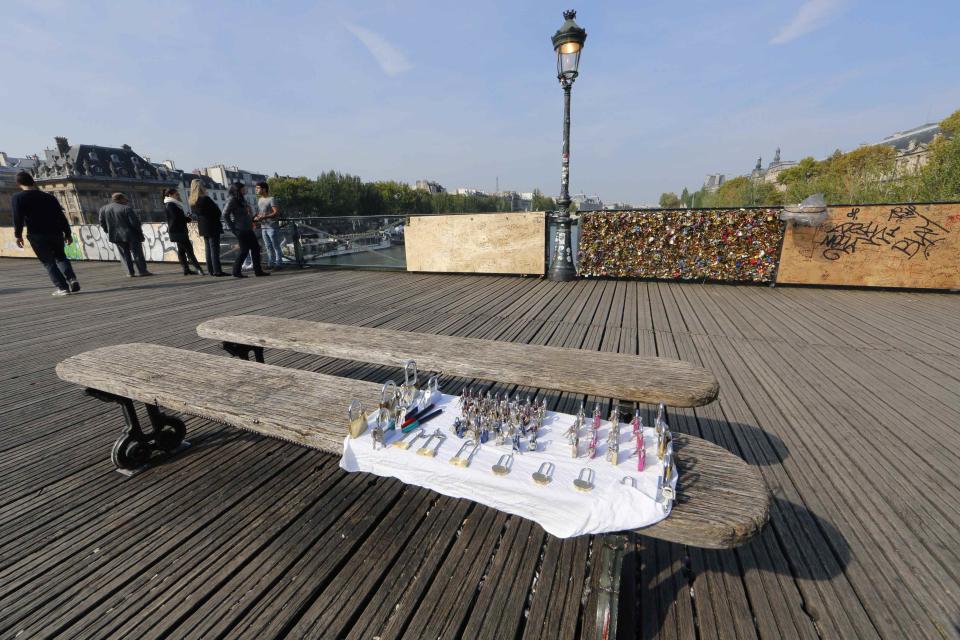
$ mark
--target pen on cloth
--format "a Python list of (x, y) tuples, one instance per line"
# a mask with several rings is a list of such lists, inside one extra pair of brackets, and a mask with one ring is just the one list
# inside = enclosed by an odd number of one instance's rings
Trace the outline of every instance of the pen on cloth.
[(422, 417), (418, 419), (406, 426), (402, 427), (402, 431), (406, 433), (422, 425), (428, 421), (432, 419), (444, 411), (441, 409), (437, 409), (437, 410)]
[(431, 403), (431, 404), (421, 409), (418, 409), (408, 414), (404, 422), (401, 426), (405, 427), (417, 419), (421, 415), (434, 408), (435, 403)]

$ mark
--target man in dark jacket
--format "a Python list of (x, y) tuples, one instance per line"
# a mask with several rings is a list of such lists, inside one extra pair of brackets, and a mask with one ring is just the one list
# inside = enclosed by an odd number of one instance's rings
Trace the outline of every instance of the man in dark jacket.
[(246, 278), (242, 273), (242, 268), (245, 258), (249, 255), (252, 261), (255, 276), (265, 276), (270, 274), (263, 270), (260, 261), (260, 248), (253, 228), (254, 224), (250, 206), (246, 201), (243, 183), (237, 182), (230, 187), (229, 192), (230, 196), (224, 213), (224, 217), (231, 231), (237, 238), (239, 245), (239, 251), (233, 267), (232, 275), (237, 278)]
[(70, 226), (62, 207), (55, 196), (38, 190), (32, 175), (23, 170), (16, 174), (16, 183), (21, 191), (13, 196), (11, 201), (14, 221), (16, 243), (21, 249), (24, 245), (23, 230), (26, 225), (27, 238), (34, 252), (46, 269), (51, 280), (57, 288), (53, 296), (64, 296), (81, 289), (69, 259), (65, 256), (64, 245), (73, 243)]
[(142, 229), (142, 224), (138, 216), (130, 206), (126, 197), (123, 193), (115, 193), (111, 195), (112, 202), (102, 207), (99, 211), (99, 225), (108, 235), (108, 239), (117, 246), (121, 261), (129, 277), (134, 277), (134, 262), (141, 277), (154, 275), (147, 270), (142, 244), (145, 238)]

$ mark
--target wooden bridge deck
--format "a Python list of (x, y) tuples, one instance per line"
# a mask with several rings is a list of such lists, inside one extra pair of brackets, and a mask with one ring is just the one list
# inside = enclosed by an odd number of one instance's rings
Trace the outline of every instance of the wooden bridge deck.
[[(153, 265), (157, 278), (127, 280), (117, 264), (78, 263), (84, 291), (67, 299), (52, 298), (46, 275), (36, 261), (0, 260), (0, 618), (0, 637), (125, 637), (578, 638), (588, 633), (593, 596), (592, 539), (557, 540), (529, 522), (388, 480), (338, 471), (335, 457), (198, 420), (188, 422), (192, 449), (129, 480), (112, 471), (107, 455), (122, 426), (118, 408), (83, 396), (80, 389), (56, 379), (54, 364), (71, 354), (118, 342), (147, 341), (216, 353), (217, 344), (196, 338), (195, 325), (217, 315), (252, 313), (590, 349), (678, 357), (709, 368), (720, 379), (720, 399), (704, 408), (671, 411), (672, 428), (708, 438), (757, 465), (774, 495), (770, 525), (754, 543), (730, 552), (706, 551), (635, 537), (623, 573), (621, 638), (949, 638), (960, 634), (960, 298), (952, 295), (603, 281), (556, 283), (530, 279), (339, 271), (279, 274), (266, 280), (183, 278), (175, 265)], [(268, 350), (267, 362), (382, 381), (397, 373), (390, 369)], [(553, 407), (571, 408), (580, 398), (547, 393)]]

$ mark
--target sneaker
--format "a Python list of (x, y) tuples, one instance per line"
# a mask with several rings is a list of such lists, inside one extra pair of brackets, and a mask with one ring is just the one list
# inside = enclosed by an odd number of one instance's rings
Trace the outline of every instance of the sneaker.
[(234, 273), (233, 276), (235, 278), (247, 278), (248, 276), (242, 274)]
[(68, 289), (56, 289), (52, 294), (52, 296), (57, 297), (59, 297), (68, 296), (70, 292)]
[(69, 292), (74, 293), (79, 292), (81, 287), (78, 281), (74, 279), (69, 281)]
[(146, 272), (141, 273), (140, 272), (139, 277), (141, 277), (153, 276), (154, 274), (153, 272), (146, 271)]

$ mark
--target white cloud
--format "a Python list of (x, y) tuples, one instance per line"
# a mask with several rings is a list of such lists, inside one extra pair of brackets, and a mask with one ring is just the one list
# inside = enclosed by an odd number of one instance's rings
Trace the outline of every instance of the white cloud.
[(350, 24), (345, 24), (346, 28), (363, 44), (375, 59), (385, 73), (389, 75), (396, 75), (412, 69), (412, 65), (408, 60), (404, 53), (395, 47), (379, 34), (370, 30)]
[(835, 14), (842, 8), (846, 0), (806, 0), (791, 21), (787, 24), (770, 40), (770, 44), (786, 44), (821, 27)]

